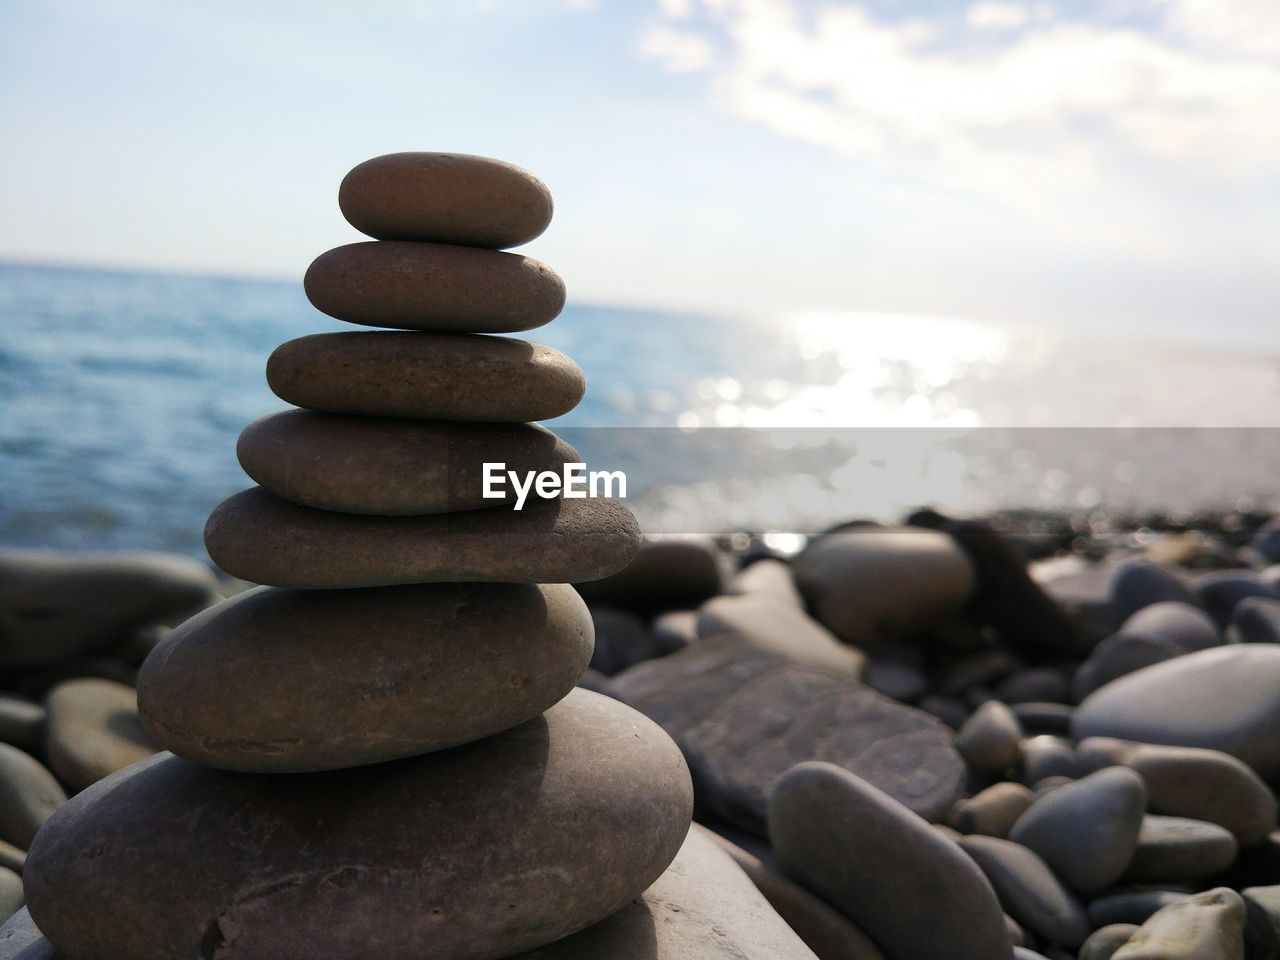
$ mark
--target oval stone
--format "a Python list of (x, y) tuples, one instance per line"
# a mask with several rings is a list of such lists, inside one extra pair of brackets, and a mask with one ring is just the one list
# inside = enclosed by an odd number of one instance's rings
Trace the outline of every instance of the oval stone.
[(50, 767), (70, 790), (79, 791), (93, 783), (154, 753), (160, 749), (143, 727), (138, 712), (135, 690), (124, 683), (102, 678), (84, 677), (61, 682), (49, 694), (47, 700), (48, 715), (46, 737), (46, 753)]
[(557, 317), (565, 303), (565, 286), (557, 274), (541, 262), (515, 254), (449, 245), (392, 241), (347, 244), (324, 253), (311, 264), (304, 277), (304, 289), (314, 307), (338, 319), (364, 325), (456, 333), (502, 333), (533, 329)]
[(1239, 644), (1204, 650), (1141, 669), (1102, 687), (1087, 698), (1073, 715), (1072, 732), (1077, 739), (1099, 736), (1176, 746), (1191, 746), (1219, 750), (1237, 757), (1266, 779), (1280, 776), (1280, 649), (1271, 645)]
[(1011, 946), (1002, 911), (991, 886), (972, 859), (900, 803), (843, 768), (823, 762), (803, 762), (780, 777), (769, 799), (768, 820), (772, 848), (784, 871), (842, 911), (895, 960), (992, 960), (1009, 957)]
[(111, 960), (170, 960), (173, 956), (302, 960), (335, 956), (384, 960), (472, 960), (503, 956), (551, 943), (609, 915), (648, 888), (675, 858), (690, 824), (693, 790), (679, 749), (655, 725), (615, 701), (578, 689), (541, 717), (492, 737), (446, 751), (345, 772), (273, 776), (217, 771), (172, 756), (102, 782), (69, 802), (45, 825), (29, 853), (25, 877), (30, 915), (48, 938), (69, 954)]
[(212, 512), (205, 529), (205, 544), (215, 563), (229, 574), (253, 582), (283, 587), (328, 588), (381, 586), (438, 581), (517, 582), (571, 582), (600, 578), (625, 566), (639, 549), (640, 533), (634, 517), (621, 502), (610, 498), (556, 500), (531, 498), (521, 511), (493, 508), (450, 514), (403, 517), (382, 517), (335, 513), (294, 504), (257, 487), (228, 498)]
[(138, 700), (144, 722), (155, 737), (172, 752), (205, 765), (251, 772), (303, 772), (370, 764), (435, 751), (497, 733), (537, 716), (570, 692), (592, 656), (592, 620), (581, 598), (569, 585), (485, 584), (427, 584), (357, 590), (301, 591), (261, 588), (242, 593), (177, 627), (148, 658), (139, 677)]
[(244, 471), (261, 486), (290, 501), (321, 509), (361, 514), (390, 515), (436, 514), (491, 507), (517, 499), (511, 482), (501, 484), (502, 497), (485, 499), (484, 463), (501, 463), (522, 475), (549, 470), (561, 475), (564, 465), (582, 459), (572, 447), (546, 429), (533, 424), (465, 424), (315, 413), (292, 409), (262, 416), (241, 431), (236, 452)]
[(525, 422), (559, 417), (576, 407), (585, 392), (585, 380), (579, 367), (563, 353), (525, 340), (494, 336), (396, 331), (355, 331), (309, 335), (282, 343), (267, 360), (266, 375), (269, 386), (282, 400), (314, 411), (423, 419), (498, 422)]
[(356, 166), (344, 177), (339, 190), (339, 205), (346, 220), (359, 231), (381, 240), (411, 240), (494, 248), (508, 247), (526, 243), (541, 234), (552, 219), (553, 205), (549, 190), (539, 179), (513, 164), (479, 156), (430, 152), (402, 152), (375, 157)]

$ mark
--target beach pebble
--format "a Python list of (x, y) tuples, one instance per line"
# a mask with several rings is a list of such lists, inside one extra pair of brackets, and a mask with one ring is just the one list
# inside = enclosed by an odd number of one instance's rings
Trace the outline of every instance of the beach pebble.
[(26, 850), (38, 830), (53, 812), (66, 801), (66, 794), (52, 773), (33, 757), (18, 748), (0, 743), (0, 839), (22, 850)]
[(1204, 892), (1162, 909), (1145, 922), (1113, 956), (1113, 960), (1245, 960), (1243, 937), (1245, 910), (1241, 897), (1236, 892), (1224, 887)]
[(807, 762), (794, 767), (778, 781), (769, 799), (769, 836), (782, 870), (844, 912), (893, 960), (986, 960), (1009, 955), (1010, 945), (1002, 911), (990, 885), (973, 860), (894, 799), (847, 770), (829, 763)]
[(1120, 678), (1147, 667), (1183, 656), (1189, 652), (1170, 639), (1149, 635), (1129, 635), (1121, 633), (1110, 636), (1096, 646), (1089, 657), (1078, 669), (1073, 677), (1072, 688), (1073, 699), (1080, 703), (1095, 691)]
[(1089, 902), (1086, 911), (1092, 925), (1096, 928), (1122, 923), (1140, 925), (1164, 907), (1183, 902), (1191, 897), (1187, 892), (1161, 889), (1146, 889), (1142, 890), (1126, 890), (1098, 897)]
[(601, 604), (627, 609), (647, 618), (665, 611), (696, 608), (722, 591), (727, 576), (728, 558), (710, 537), (689, 536), (645, 540), (629, 563), (617, 572), (589, 583), (575, 584), (589, 604)]
[(1062, 737), (1050, 735), (1037, 735), (1023, 740), (1020, 746), (1022, 761), (1023, 779), (1026, 784), (1035, 785), (1048, 778), (1064, 777), (1074, 779), (1084, 772), (1078, 756), (1070, 741)]
[(10, 693), (0, 693), (0, 742), (7, 743), (29, 752), (39, 751), (43, 745), (46, 716), (46, 710), (42, 704), (22, 696)]
[(992, 690), (996, 698), (1011, 705), (1027, 703), (1049, 703), (1066, 704), (1071, 702), (1071, 686), (1069, 677), (1059, 670), (1046, 667), (1036, 667), (1017, 670), (999, 682)]
[(689, 759), (701, 806), (727, 821), (757, 833), (763, 831), (766, 798), (776, 779), (798, 762), (809, 759), (832, 761), (854, 772), (928, 820), (940, 820), (960, 794), (965, 770), (946, 730), (932, 717), (883, 697), (845, 675), (798, 664), (783, 655), (765, 653), (729, 636), (704, 640), (679, 653), (637, 665), (614, 678), (609, 692), (657, 721), (676, 741)]
[(682, 650), (697, 639), (696, 627), (698, 615), (697, 611), (691, 610), (665, 612), (656, 617), (650, 625), (653, 637), (653, 641), (659, 655), (664, 655)]
[(24, 904), (24, 896), (22, 880), (18, 874), (7, 868), (0, 866), (0, 922), (7, 920), (20, 910)]
[(933, 687), (938, 693), (948, 696), (979, 696), (983, 699), (976, 704), (995, 697), (988, 687), (1014, 670), (1014, 660), (1008, 652), (999, 648), (978, 651), (944, 659), (940, 668), (934, 672)]
[(78, 792), (95, 782), (162, 749), (144, 728), (137, 709), (137, 697), (133, 688), (111, 680), (85, 678), (66, 681), (53, 689), (46, 700), (48, 715), (45, 752), (50, 767), (70, 792)]
[(1197, 600), (1210, 614), (1220, 627), (1224, 628), (1231, 623), (1235, 609), (1240, 602), (1250, 598), (1277, 599), (1276, 591), (1256, 571), (1224, 570), (1203, 574), (1196, 579), (1193, 588)]
[(1280, 599), (1252, 597), (1242, 600), (1233, 611), (1232, 628), (1241, 641), (1247, 643), (1280, 643)]
[(1107, 738), (1091, 738), (1080, 742), (1080, 751), (1090, 764), (1099, 767), (1109, 763), (1123, 764), (1138, 772), (1146, 785), (1149, 809), (1153, 813), (1205, 821), (1219, 825), (1233, 833), (1241, 845), (1248, 845), (1262, 840), (1277, 827), (1277, 800), (1271, 790), (1252, 769), (1238, 759), (1219, 751), (1196, 748), (1141, 744)]
[(954, 730), (960, 729), (972, 712), (964, 702), (954, 697), (947, 697), (935, 694), (929, 694), (920, 698), (918, 705), (921, 710), (935, 717)]
[(272, 390), (284, 401), (317, 412), (453, 421), (520, 422), (550, 419), (571, 411), (584, 395), (585, 381), (581, 370), (569, 357), (551, 348), (519, 339), (481, 335), (387, 331), (319, 333), (287, 341), (276, 348), (267, 361), (267, 381)]
[(913, 650), (906, 654), (896, 652), (868, 657), (863, 681), (873, 689), (900, 702), (914, 703), (927, 693), (929, 686), (928, 678), (920, 664), (919, 651)]
[(1013, 782), (1001, 782), (988, 787), (972, 797), (959, 801), (950, 813), (949, 823), (961, 833), (984, 835), (1003, 839), (1007, 837), (1014, 824), (1034, 803), (1035, 795), (1027, 786)]
[(344, 177), (339, 189), (339, 205), (345, 218), (358, 231), (380, 240), (422, 241), (490, 248), (510, 247), (526, 243), (541, 234), (552, 219), (553, 203), (547, 187), (529, 172), (508, 163), (484, 157), (450, 153), (406, 152), (378, 156), (357, 165)]
[[(292, 502), (326, 510), (360, 514), (391, 515), (435, 514), (485, 508), (515, 502), (517, 495), (506, 471), (515, 471), (522, 478), (531, 472), (551, 471), (561, 476), (566, 463), (582, 462), (578, 452), (547, 429), (533, 424), (454, 423), (316, 413), (303, 410), (287, 410), (266, 415), (250, 423), (240, 434), (236, 454), (245, 473), (264, 488)], [(486, 498), (486, 463), (503, 463), (496, 498)]]
[(1122, 624), (1119, 634), (1136, 637), (1153, 637), (1171, 642), (1184, 652), (1192, 652), (1221, 644), (1222, 636), (1217, 624), (1205, 611), (1189, 603), (1173, 601), (1163, 601), (1144, 607), (1133, 614)]
[(1016, 718), (1006, 704), (991, 699), (978, 708), (965, 722), (957, 733), (954, 741), (957, 750), (971, 769), (984, 773), (1000, 773), (1017, 765), (1021, 757), (1022, 732)]
[(1108, 587), (1111, 604), (1115, 615), (1122, 621), (1126, 620), (1139, 610), (1157, 603), (1169, 601), (1195, 605), (1195, 600), (1192, 591), (1178, 575), (1165, 566), (1144, 559), (1134, 558), (1122, 562), (1114, 567), (1110, 574)]
[(790, 565), (783, 561), (769, 557), (765, 557), (751, 563), (734, 574), (727, 585), (727, 592), (735, 594), (751, 594), (762, 593), (772, 595), (799, 607), (803, 607), (803, 600), (793, 578)]
[(393, 958), (505, 956), (549, 943), (608, 916), (648, 889), (674, 858), (688, 830), (693, 796), (680, 751), (655, 725), (606, 698), (578, 689), (539, 718), (497, 735), (447, 751), (362, 768), (357, 777), (344, 772), (280, 776), (227, 773), (163, 755), (100, 783), (66, 804), (46, 825), (30, 851), (24, 879), (31, 915), (43, 931), (70, 954), (111, 960), (154, 960), (235, 952), (284, 959), (351, 955)]
[(164, 747), (191, 761), (225, 769), (279, 774), (324, 770), (376, 763), (443, 749), (502, 731), (539, 715), (571, 691), (592, 655), (592, 620), (583, 602), (570, 585), (487, 584), (468, 583), (325, 591), (303, 591), (260, 588), (242, 593), (177, 627), (142, 668), (137, 698), (145, 726)]
[(450, 333), (504, 333), (524, 331), (544, 325), (558, 315), (565, 304), (565, 284), (555, 272), (537, 260), (515, 254), (450, 245), (396, 241), (354, 243), (332, 249), (314, 260), (303, 277), (306, 296), (317, 309), (337, 319), (362, 325)]
[(217, 580), (207, 566), (187, 558), (162, 554), (128, 554), (72, 555), (53, 551), (0, 548), (0, 667), (33, 667), (61, 664), (120, 642), (131, 628), (155, 622), (179, 620), (211, 603), (216, 598)]
[(1193, 746), (1224, 751), (1252, 766), (1264, 779), (1280, 775), (1280, 647), (1250, 644), (1215, 647), (1146, 668), (1115, 681), (1095, 692), (1079, 706), (1073, 718), (1072, 732), (1078, 739), (1100, 736), (1179, 746)]
[(205, 528), (205, 543), (211, 557), (227, 573), (252, 582), (284, 587), (321, 588), (381, 586), (436, 581), (569, 582), (605, 576), (624, 566), (638, 549), (641, 534), (634, 518), (620, 501), (608, 498), (530, 500), (521, 512), (498, 507), (450, 515), (386, 517), (340, 514), (294, 504), (258, 487), (225, 499), (212, 513)]
[(1122, 923), (1108, 925), (1094, 931), (1080, 949), (1079, 960), (1110, 960), (1114, 955), (1140, 928), (1137, 924)]
[(1066, 704), (1051, 702), (1045, 703), (1025, 702), (1012, 704), (1011, 709), (1021, 728), (1030, 736), (1048, 735), (1065, 736), (1069, 734), (1074, 707)]
[(610, 677), (636, 664), (660, 655), (657, 640), (643, 620), (631, 611), (597, 605), (590, 608), (590, 615), (595, 631), (595, 646), (591, 654), (590, 665), (593, 670), (605, 676)]
[(26, 852), (15, 845), (0, 839), (0, 865), (20, 875), (24, 869)]
[(1136, 847), (1146, 802), (1145, 789), (1141, 778), (1131, 770), (1116, 767), (1105, 769), (1043, 795), (1018, 819), (1008, 837), (1038, 853), (1060, 877), (1079, 893), (1088, 894), (1103, 890), (1122, 877)]
[(774, 909), (799, 936), (820, 960), (885, 960), (883, 953), (849, 918), (807, 890), (763, 863), (761, 859), (716, 833), (695, 823), (689, 836), (701, 835), (714, 842), (729, 854)]
[(1232, 834), (1216, 824), (1186, 818), (1148, 815), (1143, 820), (1134, 854), (1125, 875), (1127, 882), (1150, 883), (1208, 877), (1226, 870), (1235, 859), (1238, 847)]
[(744, 595), (721, 595), (706, 602), (698, 611), (697, 632), (700, 639), (728, 634), (735, 635), (746, 643), (765, 652), (781, 654), (799, 663), (831, 670), (858, 680), (864, 675), (868, 661), (859, 650), (841, 642), (823, 626), (792, 603), (768, 593), (760, 592)]
[(1280, 952), (1280, 884), (1261, 887), (1249, 887), (1240, 891), (1246, 910), (1246, 923), (1245, 934), (1246, 940), (1264, 951), (1275, 953)]
[(1080, 903), (1060, 882), (1041, 858), (1024, 846), (994, 837), (972, 836), (960, 839), (959, 845), (980, 867), (990, 882), (1003, 908), (1026, 929), (1043, 939), (1077, 950), (1091, 933), (1091, 927)]
[(948, 535), (924, 529), (868, 527), (828, 534), (809, 544), (793, 561), (793, 572), (802, 594), (807, 598), (817, 619), (846, 641), (858, 644), (884, 639), (909, 638), (937, 622), (958, 612), (973, 591), (976, 574), (970, 559)]
[(0, 960), (69, 960), (46, 939), (32, 921), (26, 908), (22, 907), (0, 926)]

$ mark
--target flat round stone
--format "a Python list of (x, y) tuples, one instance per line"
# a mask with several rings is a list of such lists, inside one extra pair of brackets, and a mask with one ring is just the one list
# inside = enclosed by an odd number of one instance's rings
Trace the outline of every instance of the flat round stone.
[(358, 230), (379, 240), (411, 240), (495, 248), (524, 244), (544, 232), (554, 212), (550, 192), (540, 180), (520, 168), (501, 161), (478, 156), (428, 152), (402, 152), (375, 157), (356, 166), (344, 177), (339, 190), (339, 205), (348, 222)]
[(559, 417), (573, 409), (584, 395), (585, 381), (581, 370), (569, 357), (551, 348), (523, 340), (494, 336), (396, 331), (361, 331), (316, 334), (290, 340), (276, 348), (267, 361), (266, 376), (271, 389), (284, 401), (314, 411), (423, 419), (500, 422), (525, 422)]
[(504, 733), (443, 752), (348, 771), (277, 776), (216, 771), (175, 757), (141, 764), (78, 795), (49, 820), (29, 852), (24, 878), (31, 918), (67, 954), (111, 960), (168, 960), (176, 956), (305, 960), (337, 956), (405, 960), (499, 957), (547, 944), (608, 916), (648, 889), (676, 856), (690, 824), (693, 788), (679, 750), (655, 725), (613, 700), (578, 689), (543, 715)]
[(315, 308), (338, 319), (364, 325), (456, 333), (503, 333), (533, 329), (557, 317), (565, 302), (565, 286), (557, 274), (541, 262), (515, 254), (457, 246), (399, 241), (379, 241), (348, 244), (324, 253), (311, 264), (304, 277), (304, 290)]
[(198, 763), (230, 770), (287, 773), (336, 769), (424, 754), (495, 734), (541, 714), (571, 691), (592, 655), (592, 622), (584, 602), (569, 585), (489, 584), (435, 584), (334, 591), (256, 589), (237, 595), (176, 628), (146, 661), (139, 677), (138, 702), (146, 726), (168, 750)]
[[(384, 515), (435, 514), (494, 507), (505, 499), (485, 499), (484, 463), (500, 463), (522, 475), (549, 470), (561, 475), (564, 464), (581, 460), (576, 451), (545, 428), (532, 424), (472, 424), (324, 414), (297, 409), (264, 415), (241, 431), (236, 452), (244, 471), (261, 486), (290, 501), (317, 508), (348, 513)], [(506, 503), (516, 499), (511, 483), (502, 484)]]
[(143, 727), (137, 709), (135, 690), (123, 683), (99, 677), (81, 677), (64, 681), (52, 689), (46, 700), (48, 712), (45, 751), (50, 767), (70, 790), (77, 791), (160, 750)]
[(233, 495), (214, 509), (205, 527), (205, 544), (213, 561), (227, 573), (252, 582), (284, 587), (325, 588), (384, 586), (438, 581), (519, 582), (572, 582), (600, 578), (625, 566), (639, 549), (640, 533), (636, 520), (620, 501), (605, 497), (561, 500), (530, 498), (521, 511), (499, 507), (451, 514), (404, 517), (378, 517), (330, 512), (294, 504), (258, 487)]

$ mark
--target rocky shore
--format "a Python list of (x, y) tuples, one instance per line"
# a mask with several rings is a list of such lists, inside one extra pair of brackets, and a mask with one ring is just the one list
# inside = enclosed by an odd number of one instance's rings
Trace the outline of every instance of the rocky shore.
[(812, 537), (784, 556), (752, 536), (641, 538), (633, 517), (616, 499), (536, 500), (523, 511), (477, 502), (478, 464), (494, 456), (532, 469), (566, 464), (577, 454), (534, 421), (572, 408), (585, 384), (569, 357), (503, 336), (554, 320), (564, 287), (545, 264), (500, 250), (536, 237), (551, 218), (550, 194), (526, 172), (483, 158), (403, 153), (363, 163), (344, 180), (339, 202), (350, 223), (374, 239), (324, 253), (307, 273), (307, 293), (319, 308), (353, 324), (396, 328), (301, 337), (273, 353), (267, 380), (295, 408), (249, 424), (236, 452), (255, 485), (215, 508), (205, 541), (220, 570), (170, 555), (83, 556), (0, 548), (0, 932), (0, 960), (287, 960), (293, 958), (603, 960), (1263, 960), (1280, 957), (1280, 520), (1251, 514), (1127, 523), (1100, 517), (959, 519), (924, 509), (892, 525), (855, 520)]

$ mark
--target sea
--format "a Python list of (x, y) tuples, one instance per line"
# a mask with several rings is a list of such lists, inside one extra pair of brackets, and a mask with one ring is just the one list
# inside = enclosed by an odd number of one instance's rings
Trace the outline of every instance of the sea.
[[(1222, 323), (1176, 337), (990, 323), (941, 317), (806, 311), (751, 318), (636, 309), (572, 302), (554, 323), (524, 335), (572, 355), (587, 375), (588, 393), (577, 409), (548, 425), (576, 445), (591, 469), (625, 471), (628, 499), (649, 534), (753, 532), (770, 535), (779, 544), (849, 518), (892, 519), (919, 505), (972, 514), (1021, 508), (1077, 514), (1280, 509), (1280, 329), (1232, 342)], [(205, 516), (221, 499), (249, 485), (234, 456), (236, 435), (249, 420), (285, 406), (264, 383), (265, 359), (281, 341), (314, 332), (353, 329), (311, 308), (298, 282), (159, 274), (0, 262), (0, 544), (93, 551), (124, 549), (170, 551), (204, 558), (201, 534)]]

